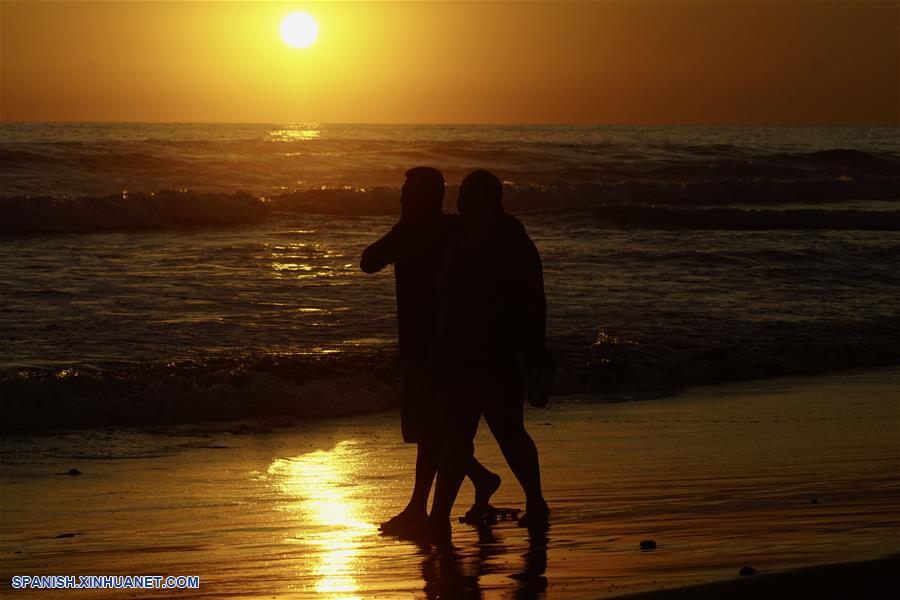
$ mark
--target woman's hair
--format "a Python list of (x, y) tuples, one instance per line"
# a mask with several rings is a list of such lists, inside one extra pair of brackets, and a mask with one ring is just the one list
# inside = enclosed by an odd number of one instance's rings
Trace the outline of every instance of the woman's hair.
[(460, 186), (460, 209), (472, 215), (491, 215), (503, 212), (502, 203), (502, 183), (494, 174), (482, 169), (478, 169), (468, 174), (463, 180)]

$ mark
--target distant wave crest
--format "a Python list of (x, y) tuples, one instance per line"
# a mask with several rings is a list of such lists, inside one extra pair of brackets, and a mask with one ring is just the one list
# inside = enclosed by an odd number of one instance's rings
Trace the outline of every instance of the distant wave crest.
[[(810, 187), (756, 184), (753, 192), (740, 186), (724, 189), (720, 185), (713, 194), (705, 184), (676, 186), (655, 184), (584, 185), (509, 185), (504, 203), (511, 212), (591, 210), (600, 227), (724, 229), (764, 230), (769, 229), (825, 229), (900, 230), (900, 210), (893, 209), (895, 202), (885, 202), (885, 209), (866, 210), (841, 208), (836, 198), (852, 196), (843, 183), (830, 188), (831, 200), (823, 199), (821, 184)], [(77, 198), (23, 197), (0, 199), (0, 234), (41, 234), (182, 229), (247, 225), (285, 213), (349, 215), (393, 215), (398, 213), (398, 191), (388, 187), (362, 188), (312, 188), (261, 198), (242, 191), (229, 194), (189, 191), (163, 191), (149, 194), (93, 196)], [(873, 201), (894, 199), (882, 190), (867, 190), (861, 196)], [(812, 207), (780, 208), (778, 204), (810, 202), (813, 195), (819, 202)], [(772, 208), (734, 208), (743, 201)], [(448, 197), (456, 197), (452, 189)]]
[(771, 210), (724, 208), (678, 208), (661, 206), (616, 205), (597, 208), (595, 212), (598, 223), (616, 227), (746, 230), (802, 229), (869, 230), (900, 231), (900, 210), (846, 210), (808, 209)]
[[(252, 223), (278, 212), (354, 215), (395, 215), (399, 209), (399, 179), (404, 167), (419, 163), (440, 165), (453, 183), (475, 165), (493, 169), (506, 180), (504, 204), (513, 212), (541, 210), (599, 209), (607, 215), (618, 215), (620, 226), (666, 226), (747, 227), (874, 228), (896, 229), (896, 214), (800, 212), (772, 214), (756, 212), (675, 212), (712, 207), (733, 210), (759, 207), (828, 210), (846, 203), (889, 203), (892, 210), (900, 199), (900, 156), (896, 152), (835, 148), (803, 152), (763, 152), (758, 145), (641, 142), (641, 138), (611, 142), (595, 131), (588, 140), (574, 141), (551, 131), (542, 137), (492, 141), (488, 139), (330, 139), (299, 147), (245, 140), (146, 140), (142, 142), (54, 141), (0, 143), (0, 175), (5, 187), (0, 193), (0, 234), (113, 231), (238, 225)], [(456, 186), (448, 186), (446, 208), (455, 211)]]
[(105, 231), (129, 231), (151, 229), (178, 229), (205, 226), (224, 226), (251, 223), (261, 220), (267, 212), (264, 202), (249, 194), (241, 192), (230, 194), (167, 190), (155, 193), (132, 195), (125, 194), (74, 198), (28, 197), (0, 199), (0, 234), (83, 233)]

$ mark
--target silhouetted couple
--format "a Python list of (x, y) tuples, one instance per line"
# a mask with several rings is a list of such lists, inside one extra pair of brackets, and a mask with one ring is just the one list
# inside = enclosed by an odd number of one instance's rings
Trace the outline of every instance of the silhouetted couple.
[[(520, 222), (503, 211), (501, 181), (487, 171), (475, 170), (462, 181), (457, 202), (459, 216), (443, 214), (444, 178), (438, 170), (424, 166), (408, 170), (401, 194), (401, 217), (395, 227), (363, 252), (361, 269), (372, 274), (393, 263), (395, 272), (403, 386), (401, 420), (404, 441), (417, 444), (415, 484), (410, 502), (401, 513), (380, 525), (383, 533), (407, 536), (438, 543), (450, 540), (450, 513), (463, 479), (468, 476), (476, 488), (475, 502), (466, 517), (476, 521), (491, 510), (489, 500), (500, 484), (500, 478), (475, 460), (473, 441), (482, 414), (526, 496), (526, 513), (519, 523), (522, 527), (545, 524), (550, 512), (542, 494), (537, 450), (523, 423), (523, 401), (527, 392), (533, 404), (542, 404), (547, 390), (541, 384), (545, 353), (546, 308), (540, 255)], [(427, 515), (427, 501), (436, 473), (437, 480), (431, 514)]]

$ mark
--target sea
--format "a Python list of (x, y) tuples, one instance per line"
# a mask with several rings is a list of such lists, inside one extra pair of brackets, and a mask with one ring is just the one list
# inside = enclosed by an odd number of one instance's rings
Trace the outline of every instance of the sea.
[(104, 425), (145, 427), (174, 423), (262, 421), (273, 426), (312, 418), (382, 411), (396, 405), (400, 385), (392, 269), (366, 276), (358, 267), (361, 251), (390, 228), (399, 214), (399, 189), (407, 169), (425, 164), (442, 169), (448, 182), (445, 210), (453, 213), (459, 181), (473, 168), (488, 168), (504, 181), (504, 204), (525, 226), (542, 255), (548, 306), (548, 340), (558, 368), (554, 387), (557, 397), (606, 402), (665, 396), (690, 385), (900, 364), (900, 128), (525, 126), (451, 125), (0, 123), (0, 430), (21, 431)]

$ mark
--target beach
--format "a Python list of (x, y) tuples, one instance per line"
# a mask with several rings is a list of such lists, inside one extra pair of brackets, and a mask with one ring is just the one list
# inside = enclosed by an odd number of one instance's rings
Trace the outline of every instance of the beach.
[[(0, 0), (0, 598), (392, 600), (396, 599), (641, 600), (900, 598), (900, 154), (897, 1), (841, 2), (128, 2)], [(494, 488), (492, 522), (465, 520)], [(461, 466), (481, 485), (465, 481), (450, 512)], [(426, 493), (437, 468), (441, 494)]]
[[(439, 553), (377, 534), (377, 523), (401, 509), (408, 497), (414, 449), (400, 441), (396, 412), (308, 421), (279, 429), (270, 421), (207, 423), (144, 429), (104, 428), (5, 437), (2, 448), (2, 583), (4, 595), (35, 597), (196, 597), (299, 598), (486, 597), (602, 598), (739, 579), (738, 585), (765, 586), (768, 575), (802, 567), (879, 559), (900, 551), (900, 405), (900, 370), (888, 369), (693, 387), (673, 397), (637, 402), (599, 403), (587, 395), (554, 398), (549, 408), (527, 410), (527, 424), (540, 450), (545, 492), (554, 513), (546, 537), (504, 522), (485, 529), (454, 522), (454, 553)], [(198, 575), (199, 589), (10, 591), (12, 575)], [(524, 497), (483, 425), (476, 441), (477, 456), (504, 478), (494, 504), (522, 509)], [(473, 498), (466, 482), (453, 516), (461, 515)], [(817, 582), (832, 572), (826, 567), (811, 576)], [(739, 577), (742, 567), (753, 567), (758, 575)], [(656, 541), (654, 550), (641, 550), (641, 541)]]

